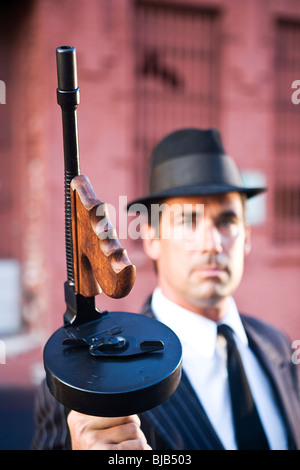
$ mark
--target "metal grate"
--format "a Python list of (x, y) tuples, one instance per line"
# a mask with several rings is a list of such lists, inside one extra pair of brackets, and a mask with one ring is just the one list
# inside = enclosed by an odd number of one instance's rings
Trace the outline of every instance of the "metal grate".
[(180, 6), (175, 6), (139, 1), (136, 5), (135, 29), (136, 33), (135, 41), (136, 53), (136, 109), (137, 123), (136, 127), (137, 177), (138, 185), (137, 192), (141, 194), (146, 192), (148, 178), (149, 156), (156, 142), (169, 132), (182, 127), (217, 127), (219, 122), (219, 100), (220, 30), (219, 16), (216, 11)]
[(274, 180), (274, 237), (276, 241), (287, 242), (300, 241), (300, 105), (293, 104), (291, 97), (293, 91), (291, 87), (293, 82), (300, 78), (300, 23), (285, 20), (281, 20), (277, 22), (276, 35), (275, 64), (275, 90), (276, 94), (275, 103), (275, 157)]

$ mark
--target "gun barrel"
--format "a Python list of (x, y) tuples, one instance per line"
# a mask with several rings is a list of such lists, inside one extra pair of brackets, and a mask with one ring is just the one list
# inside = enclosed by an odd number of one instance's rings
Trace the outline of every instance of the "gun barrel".
[(64, 155), (64, 165), (65, 207), (65, 233), (66, 251), (67, 273), (67, 278), (70, 285), (74, 284), (73, 240), (72, 235), (71, 201), (70, 192), (70, 187), (72, 179), (80, 174), (78, 137), (77, 114), (77, 107), (80, 101), (77, 75), (76, 48), (69, 46), (61, 46), (56, 49), (57, 73), (58, 80), (57, 97), (57, 101), (62, 110), (63, 139)]
[(76, 48), (69, 46), (61, 46), (56, 49), (57, 69), (58, 89), (64, 91), (73, 91), (78, 88), (77, 73)]

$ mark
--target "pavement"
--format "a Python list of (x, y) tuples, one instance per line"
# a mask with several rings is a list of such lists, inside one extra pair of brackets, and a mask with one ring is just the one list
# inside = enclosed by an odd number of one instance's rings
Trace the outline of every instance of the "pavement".
[(29, 450), (31, 445), (34, 431), (34, 402), (35, 390), (31, 388), (12, 387), (8, 386), (0, 388), (0, 450)]

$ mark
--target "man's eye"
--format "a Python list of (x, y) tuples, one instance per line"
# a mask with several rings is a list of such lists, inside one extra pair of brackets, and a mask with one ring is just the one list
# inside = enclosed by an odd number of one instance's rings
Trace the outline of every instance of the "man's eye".
[(185, 216), (182, 220), (182, 225), (189, 228), (194, 227), (196, 226), (197, 220), (197, 216), (192, 215), (190, 216)]
[(184, 215), (184, 216), (176, 218), (175, 221), (175, 226), (191, 226), (193, 222), (193, 217), (187, 216), (189, 215)]
[(219, 225), (222, 227), (229, 227), (233, 222), (230, 220), (223, 220), (221, 221), (220, 221)]
[(221, 220), (218, 225), (219, 225), (220, 228), (229, 228), (235, 225), (236, 225), (236, 221), (232, 219), (223, 219), (225, 220)]
[(193, 217), (187, 217), (183, 218), (183, 222), (182, 220), (183, 225), (189, 226), (193, 224)]

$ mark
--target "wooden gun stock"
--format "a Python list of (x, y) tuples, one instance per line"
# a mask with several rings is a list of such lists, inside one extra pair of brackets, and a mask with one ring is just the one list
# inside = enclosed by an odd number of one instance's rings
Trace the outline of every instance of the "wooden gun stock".
[(107, 205), (98, 199), (87, 177), (83, 175), (78, 175), (71, 182), (71, 201), (73, 244), (74, 272), (75, 292), (87, 297), (99, 294), (102, 290), (109, 296), (113, 298), (120, 298), (126, 296), (131, 290), (135, 281), (136, 270), (128, 258), (126, 250), (122, 248), (116, 236), (116, 232), (109, 219)]

